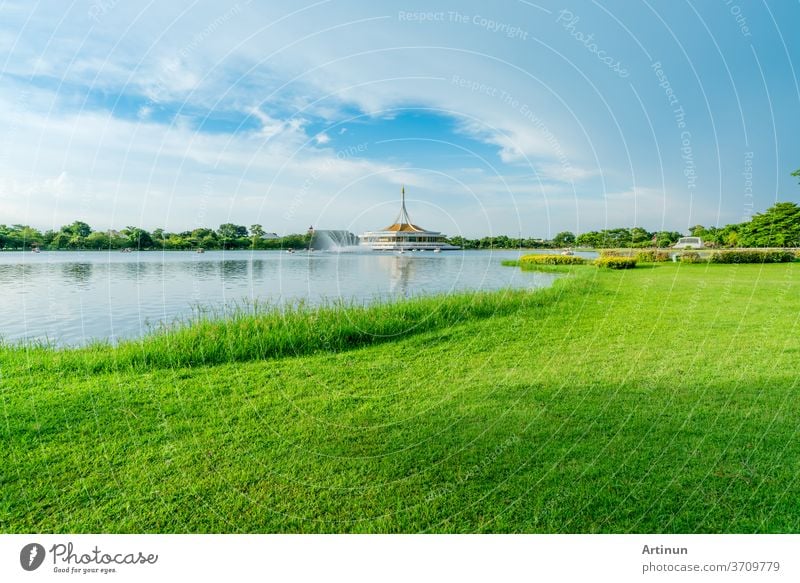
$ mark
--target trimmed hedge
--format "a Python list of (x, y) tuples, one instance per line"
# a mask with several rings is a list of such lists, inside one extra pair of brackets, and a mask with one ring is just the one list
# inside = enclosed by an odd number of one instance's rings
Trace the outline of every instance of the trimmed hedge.
[(667, 262), (671, 260), (670, 254), (668, 252), (648, 250), (646, 251), (641, 251), (636, 254), (636, 258), (638, 262), (646, 263), (661, 262)]
[(684, 263), (688, 263), (695, 264), (704, 262), (704, 261), (700, 254), (696, 252), (689, 251), (680, 254), (679, 257), (680, 262)]
[(571, 255), (556, 255), (532, 254), (523, 256), (520, 259), (520, 265), (524, 267), (526, 264), (545, 265), (583, 265), (586, 261), (583, 257)]
[(602, 256), (594, 261), (595, 265), (602, 268), (617, 269), (628, 269), (635, 268), (637, 263), (637, 259), (631, 257), (609, 256)]
[(762, 251), (754, 250), (732, 250), (728, 251), (719, 251), (712, 254), (710, 258), (711, 263), (733, 264), (738, 263), (780, 263), (793, 261), (795, 257), (793, 253), (789, 251), (773, 250), (766, 250)]

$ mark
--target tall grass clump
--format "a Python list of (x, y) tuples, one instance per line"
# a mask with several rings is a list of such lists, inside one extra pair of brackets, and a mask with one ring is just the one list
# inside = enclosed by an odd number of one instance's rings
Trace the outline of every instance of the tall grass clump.
[(709, 260), (712, 263), (726, 264), (753, 263), (781, 263), (794, 261), (795, 257), (793, 253), (789, 251), (779, 250), (730, 250), (728, 251), (718, 251), (713, 253)]
[(635, 256), (638, 262), (644, 263), (667, 262), (671, 260), (670, 254), (668, 252), (653, 250), (638, 251)]
[(538, 290), (502, 290), (490, 292), (470, 292), (446, 296), (431, 296), (365, 305), (345, 302), (336, 302), (316, 307), (301, 303), (290, 306), (262, 305), (242, 306), (223, 313), (201, 313), (190, 319), (163, 327), (140, 339), (124, 341), (116, 345), (100, 342), (84, 347), (57, 350), (53, 347), (26, 345), (0, 347), (0, 366), (27, 370), (50, 369), (91, 373), (196, 366), (304, 355), (320, 352), (334, 352), (406, 338), (412, 335), (449, 327), (473, 320), (506, 315), (525, 309), (546, 305), (565, 293), (564, 285), (577, 289), (590, 284), (587, 280), (557, 280), (552, 287)]
[(702, 257), (699, 253), (692, 251), (687, 251), (679, 254), (679, 259), (681, 263), (685, 263), (694, 264), (703, 263), (704, 261)]
[(594, 261), (595, 265), (602, 268), (615, 269), (631, 269), (636, 267), (637, 263), (637, 258), (616, 256), (601, 256)]

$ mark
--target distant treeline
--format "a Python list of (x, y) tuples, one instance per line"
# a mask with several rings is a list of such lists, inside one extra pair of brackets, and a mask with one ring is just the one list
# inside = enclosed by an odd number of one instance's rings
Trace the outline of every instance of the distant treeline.
[[(730, 224), (723, 227), (706, 227), (702, 225), (695, 225), (689, 229), (689, 235), (702, 238), (705, 245), (712, 247), (800, 247), (800, 206), (791, 202), (779, 202), (762, 213), (755, 214), (750, 220), (736, 224)], [(644, 248), (654, 246), (667, 247), (676, 242), (681, 235), (675, 232), (649, 232), (637, 227), (629, 229), (614, 229), (584, 233), (576, 237), (575, 245), (581, 247), (607, 248), (622, 247)]]
[(551, 248), (578, 247), (603, 248), (620, 247), (653, 247), (655, 235), (658, 246), (666, 247), (676, 242), (682, 235), (677, 232), (662, 232), (652, 233), (640, 228), (617, 228), (600, 231), (594, 231), (582, 234), (578, 236), (571, 232), (560, 232), (552, 240), (529, 238), (511, 238), (506, 236), (486, 237), (479, 239), (465, 239), (461, 237), (452, 237), (449, 242), (466, 249), (503, 249), (526, 248)]
[[(749, 221), (718, 227), (693, 226), (688, 230), (691, 236), (701, 237), (708, 247), (800, 247), (800, 206), (791, 202), (779, 202), (764, 212), (754, 215)], [(664, 248), (675, 244), (683, 235), (675, 231), (648, 231), (639, 227), (627, 228), (618, 228), (587, 232), (579, 235), (567, 231), (559, 233), (551, 240), (524, 238), (510, 238), (506, 236), (488, 237), (478, 239), (450, 238), (451, 243), (469, 249), (512, 248), (557, 248), (568, 247), (605, 248), (646, 248), (656, 246)]]
[[(311, 234), (294, 234), (278, 237), (266, 233), (261, 225), (255, 224), (248, 227), (227, 223), (220, 225), (218, 229), (200, 228), (173, 234), (158, 228), (151, 232), (131, 226), (121, 230), (94, 231), (87, 223), (76, 221), (59, 229), (42, 232), (25, 225), (0, 225), (0, 249), (29, 249), (33, 247), (57, 250), (61, 249), (92, 250), (133, 248), (142, 250), (243, 249), (299, 249), (309, 247)], [(449, 243), (467, 249), (559, 248), (563, 247), (620, 248), (670, 247), (681, 237), (681, 233), (673, 231), (659, 231), (651, 232), (639, 227), (592, 231), (576, 235), (567, 231), (559, 233), (551, 240), (531, 238), (513, 238), (505, 235), (472, 239), (456, 236), (449, 239)], [(800, 247), (800, 206), (791, 202), (780, 202), (745, 222), (718, 227), (695, 226), (689, 229), (690, 235), (701, 237), (706, 245), (720, 247)]]
[(55, 250), (96, 250), (119, 249), (159, 250), (228, 249), (279, 249), (307, 247), (310, 240), (310, 234), (294, 234), (278, 237), (266, 233), (261, 225), (255, 224), (247, 227), (230, 223), (220, 225), (218, 229), (202, 228), (176, 233), (165, 232), (162, 228), (151, 232), (132, 225), (121, 230), (94, 231), (86, 222), (76, 221), (71, 224), (63, 226), (57, 231), (50, 230), (42, 232), (25, 225), (0, 225), (0, 249), (29, 249), (33, 247)]

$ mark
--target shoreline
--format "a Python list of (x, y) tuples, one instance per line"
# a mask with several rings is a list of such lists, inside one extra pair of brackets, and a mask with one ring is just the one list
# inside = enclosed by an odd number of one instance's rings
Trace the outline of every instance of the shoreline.
[(433, 294), (363, 303), (356, 301), (335, 300), (317, 305), (308, 304), (301, 300), (288, 304), (257, 302), (245, 307), (234, 305), (231, 309), (205, 310), (190, 318), (178, 318), (172, 323), (160, 326), (139, 337), (118, 340), (97, 339), (82, 345), (61, 346), (37, 341), (0, 342), (0, 356), (21, 353), (31, 357), (37, 355), (64, 356), (59, 366), (97, 371), (119, 366), (199, 366), (258, 359), (270, 359), (303, 355), (325, 350), (338, 352), (394, 340), (404, 335), (412, 335), (509, 312), (526, 304), (533, 295), (554, 293), (553, 289), (562, 278), (554, 277), (550, 286), (535, 288), (507, 288), (495, 290), (478, 290), (447, 294)]

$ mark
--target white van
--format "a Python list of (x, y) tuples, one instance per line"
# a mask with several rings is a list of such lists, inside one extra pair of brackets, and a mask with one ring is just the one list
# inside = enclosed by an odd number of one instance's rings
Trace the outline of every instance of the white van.
[(703, 243), (701, 237), (681, 237), (678, 241), (672, 248), (679, 249), (703, 249)]

